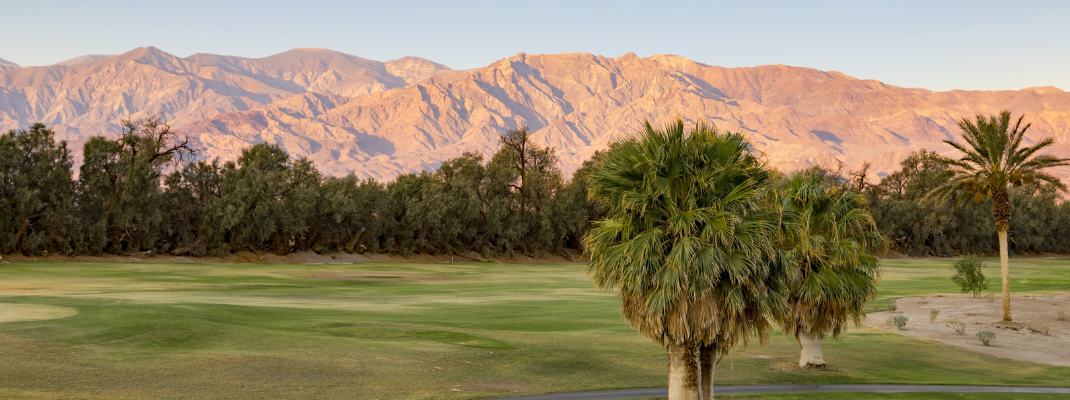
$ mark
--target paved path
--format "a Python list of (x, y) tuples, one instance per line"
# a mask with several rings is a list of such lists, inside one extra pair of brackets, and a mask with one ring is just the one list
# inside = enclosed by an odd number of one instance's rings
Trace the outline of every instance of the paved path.
[[(951, 385), (907, 385), (885, 384), (839, 384), (835, 385), (813, 384), (781, 384), (778, 385), (728, 386), (714, 386), (715, 394), (763, 394), (796, 393), (846, 392), (859, 393), (889, 393), (932, 392), (963, 393), (1025, 393), (1070, 394), (1070, 387), (1005, 386)], [(615, 390), (562, 393), (507, 398), (502, 400), (616, 400), (667, 396), (667, 388), (640, 388)]]

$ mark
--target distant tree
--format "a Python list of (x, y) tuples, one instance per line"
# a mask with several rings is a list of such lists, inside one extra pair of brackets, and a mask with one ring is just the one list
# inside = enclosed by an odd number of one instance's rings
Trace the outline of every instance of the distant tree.
[(1008, 232), (1012, 210), (1009, 192), (1009, 188), (1029, 184), (1048, 187), (1054, 190), (1066, 190), (1065, 184), (1045, 171), (1053, 167), (1070, 165), (1070, 159), (1038, 153), (1055, 142), (1050, 136), (1030, 146), (1023, 145), (1024, 137), (1031, 124), (1022, 125), (1024, 116), (1019, 117), (1012, 127), (1010, 112), (1005, 111), (995, 116), (977, 115), (974, 121), (964, 118), (958, 124), (963, 131), (961, 138), (966, 143), (944, 140), (962, 154), (959, 159), (941, 158), (940, 162), (949, 168), (952, 178), (931, 191), (931, 197), (948, 198), (958, 194), (969, 194), (976, 200), (991, 199), (993, 216), (998, 235), (1002, 284), (1002, 319), (1008, 322), (1012, 320), (1009, 281), (1008, 248)]
[(222, 198), (223, 217), (219, 222), (226, 232), (227, 241), (233, 250), (271, 251), (281, 255), (300, 249), (299, 245), (309, 232), (312, 212), (319, 202), (320, 175), (306, 159), (291, 161), (286, 153), (276, 145), (258, 144), (243, 151), (237, 162), (229, 162), (223, 167)]
[(862, 193), (872, 185), (868, 181), (868, 176), (871, 165), (868, 161), (863, 163), (859, 170), (851, 171), (849, 179), (850, 184), (854, 191)]
[(114, 140), (101, 137), (90, 138), (83, 150), (84, 160), (78, 182), (78, 204), (83, 232), (80, 248), (92, 254), (104, 252), (115, 253), (155, 250), (162, 233), (161, 226), (164, 222), (164, 199), (161, 192), (161, 180), (166, 167), (193, 154), (189, 141), (172, 130), (166, 123), (153, 118), (124, 122), (122, 135)]
[(168, 213), (165, 229), (172, 254), (201, 256), (211, 254), (220, 254), (228, 250), (224, 235), (225, 231), (219, 222), (225, 219), (223, 205), (223, 170), (217, 161), (210, 162), (200, 161), (186, 165), (183, 169), (171, 173), (165, 181), (166, 209)]
[(562, 251), (567, 248), (579, 250), (582, 246), (582, 236), (590, 227), (591, 222), (602, 218), (605, 213), (605, 206), (587, 196), (590, 186), (593, 172), (604, 153), (600, 152), (586, 160), (583, 164), (573, 175), (571, 180), (563, 186), (556, 196), (553, 205), (554, 209), (551, 213), (554, 223), (555, 236), (554, 241), (557, 251)]
[(665, 345), (669, 358), (669, 400), (711, 398), (714, 361), (752, 334), (767, 335), (770, 330), (769, 317), (782, 303), (779, 274), (765, 261), (772, 250), (773, 231), (769, 216), (763, 214), (762, 200), (769, 173), (756, 159), (741, 134), (721, 133), (703, 124), (687, 131), (681, 120), (658, 131), (647, 124), (640, 137), (613, 144), (591, 174), (590, 196), (608, 207), (606, 219), (598, 220), (584, 238), (585, 247), (590, 256), (588, 269), (597, 287), (618, 289), (625, 318), (647, 337)]
[(823, 174), (813, 171), (804, 171), (791, 176), (781, 182), (774, 196), (775, 206), (779, 214), (778, 255), (774, 260), (787, 272), (789, 290), (786, 310), (775, 316), (785, 333), (795, 335), (802, 349), (799, 362), (800, 367), (825, 367), (821, 347), (821, 340), (828, 335), (837, 336), (852, 321), (859, 324), (864, 316), (863, 306), (875, 296), (878, 262), (875, 252), (880, 249), (882, 239), (858, 189), (857, 180), (843, 185)]
[(933, 199), (922, 201), (926, 194), (950, 178), (950, 171), (940, 162), (937, 154), (923, 150), (912, 154), (902, 161), (900, 169), (885, 177), (879, 184), (871, 186), (865, 191), (869, 207), (881, 232), (888, 239), (890, 248), (896, 251), (912, 255), (948, 256), (957, 254), (989, 251), (992, 247), (985, 238), (994, 233), (991, 222), (991, 215), (986, 211), (984, 203), (968, 203), (955, 207), (949, 199)]
[(443, 205), (435, 205), (433, 196), (438, 192), (433, 176), (426, 172), (418, 174), (406, 174), (399, 176), (386, 186), (387, 196), (383, 236), (383, 248), (397, 254), (408, 255), (416, 252), (427, 251), (431, 246), (429, 238), (434, 234), (434, 222), (429, 220), (430, 216), (430, 207)]
[(34, 124), (29, 130), (11, 131), (0, 136), (0, 254), (18, 252), (26, 254), (42, 254), (48, 252), (68, 252), (70, 247), (70, 230), (73, 226), (71, 218), (74, 205), (74, 189), (71, 179), (71, 158), (65, 142), (56, 142), (52, 131), (41, 124)]
[(531, 136), (525, 128), (509, 132), (502, 137), (500, 150), (493, 156), (487, 167), (487, 184), (492, 186), (490, 194), (506, 193), (509, 200), (509, 213), (499, 239), (499, 246), (504, 252), (508, 253), (518, 250), (529, 253), (550, 249), (553, 238), (553, 227), (551, 215), (551, 204), (562, 184), (562, 178), (557, 163), (557, 159), (552, 149), (541, 148), (531, 142)]
[(1016, 253), (1033, 253), (1058, 252), (1059, 241), (1066, 241), (1067, 236), (1057, 236), (1058, 224), (1052, 222), (1059, 220), (1058, 192), (1048, 189), (1040, 188), (1030, 185), (1011, 189), (1009, 193), (1012, 206), (1012, 215), (1008, 232), (1008, 237)]
[(312, 249), (319, 252), (340, 251), (351, 253), (362, 253), (368, 251), (378, 251), (377, 236), (381, 229), (381, 211), (385, 206), (385, 188), (380, 184), (372, 180), (360, 181), (351, 175), (344, 177), (326, 177), (321, 187), (321, 201), (314, 216), (313, 231), (309, 236), (308, 240)]

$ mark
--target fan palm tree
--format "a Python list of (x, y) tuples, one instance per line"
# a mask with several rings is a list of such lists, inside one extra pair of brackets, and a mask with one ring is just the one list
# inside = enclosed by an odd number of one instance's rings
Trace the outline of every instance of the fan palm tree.
[(646, 124), (641, 137), (614, 144), (598, 163), (590, 178), (589, 197), (607, 206), (607, 217), (595, 223), (583, 240), (590, 257), (588, 271), (597, 287), (618, 289), (625, 318), (645, 336), (665, 346), (669, 360), (669, 398), (673, 400), (712, 398), (713, 364), (739, 342), (745, 342), (752, 333), (764, 339), (771, 329), (768, 317), (783, 301), (776, 267), (764, 261), (772, 251), (773, 220), (761, 206), (770, 172), (753, 156), (741, 134), (721, 133), (703, 124), (686, 131), (682, 121), (678, 121), (659, 131)]
[(1010, 111), (1004, 111), (997, 115), (991, 116), (977, 115), (974, 121), (964, 118), (958, 123), (962, 131), (961, 137), (965, 143), (960, 143), (950, 140), (943, 141), (962, 153), (960, 158), (942, 158), (941, 162), (947, 166), (953, 175), (950, 179), (927, 194), (927, 198), (951, 198), (957, 195), (971, 195), (975, 200), (991, 199), (998, 236), (1002, 287), (1002, 320), (1008, 322), (1012, 321), (1009, 282), (1008, 247), (1008, 231), (1011, 215), (1011, 206), (1008, 191), (1011, 186), (1034, 185), (1065, 191), (1066, 187), (1060, 180), (1044, 171), (1050, 168), (1069, 164), (1069, 159), (1038, 153), (1053, 144), (1055, 139), (1047, 137), (1030, 146), (1023, 144), (1023, 139), (1031, 124), (1022, 124), (1025, 115), (1020, 116), (1012, 126)]
[(782, 181), (775, 200), (780, 214), (778, 238), (779, 251), (775, 259), (785, 270), (789, 284), (786, 309), (776, 316), (783, 331), (796, 337), (801, 347), (799, 367), (825, 367), (820, 340), (829, 335), (838, 336), (851, 321), (858, 325), (864, 316), (863, 307), (876, 294), (876, 280), (878, 276), (878, 260), (873, 253), (882, 243), (880, 234), (860, 194), (846, 189), (827, 173), (812, 170), (797, 173)]

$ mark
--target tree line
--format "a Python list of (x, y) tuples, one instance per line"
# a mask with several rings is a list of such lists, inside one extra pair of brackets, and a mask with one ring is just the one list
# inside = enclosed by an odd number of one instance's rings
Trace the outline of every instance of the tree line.
[[(590, 223), (603, 215), (604, 207), (588, 197), (588, 178), (597, 156), (586, 162), (569, 181), (561, 175), (553, 150), (534, 145), (523, 128), (502, 136), (499, 150), (488, 160), (471, 153), (446, 161), (436, 171), (405, 174), (388, 183), (321, 174), (308, 159), (293, 159), (275, 145), (258, 144), (245, 149), (235, 161), (196, 160), (190, 142), (159, 120), (126, 121), (118, 138), (93, 137), (84, 144), (83, 163), (75, 175), (69, 147), (42, 124), (0, 135), (0, 253), (93, 255), (146, 253), (202, 256), (247, 251), (285, 254), (297, 251), (452, 254), (477, 254), (482, 257), (509, 255), (577, 254), (582, 248), (581, 240)], [(891, 251), (912, 255), (992, 254), (996, 249), (990, 201), (922, 200), (925, 194), (947, 179), (950, 173), (934, 153), (920, 151), (903, 161), (900, 169), (874, 184), (866, 180), (866, 170), (847, 173), (830, 172), (840, 183), (863, 194)], [(1011, 247), (1017, 253), (1070, 253), (1070, 214), (1070, 207), (1054, 192), (1031, 188), (1012, 190)]]
[(92, 137), (84, 146), (84, 161), (75, 179), (70, 151), (45, 125), (37, 124), (26, 130), (12, 130), (0, 138), (0, 253), (93, 255), (149, 253), (201, 256), (247, 251), (283, 254), (300, 251), (456, 254), (477, 253), (481, 256), (568, 253), (578, 249), (581, 235), (599, 210), (587, 200), (583, 183), (589, 163), (569, 182), (562, 178), (554, 152), (534, 145), (523, 128), (502, 137), (500, 149), (488, 160), (471, 152), (443, 163), (436, 171), (405, 174), (388, 183), (324, 175), (307, 159), (294, 159), (276, 145), (258, 144), (245, 149), (235, 161), (193, 160), (194, 148), (165, 123), (151, 119), (124, 123), (119, 138)]
[[(998, 247), (995, 219), (993, 215), (993, 200), (988, 198), (976, 198), (974, 194), (962, 192), (946, 198), (926, 198), (927, 194), (953, 178), (953, 172), (936, 153), (923, 150), (913, 153), (901, 162), (900, 169), (884, 177), (880, 182), (871, 185), (864, 180), (861, 173), (853, 174), (857, 189), (865, 194), (871, 211), (882, 234), (887, 238), (891, 250), (903, 254), (917, 256), (947, 256), (977, 254), (996, 254)], [(1063, 201), (1059, 193), (1051, 186), (1026, 185), (1010, 188), (1008, 195), (1010, 204), (1009, 237), (1011, 251), (1020, 254), (1054, 253), (1069, 254), (1070, 252), (1070, 202)]]

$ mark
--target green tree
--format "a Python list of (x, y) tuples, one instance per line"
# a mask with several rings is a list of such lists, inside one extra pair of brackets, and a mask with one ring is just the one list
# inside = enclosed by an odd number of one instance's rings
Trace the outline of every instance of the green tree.
[(859, 324), (864, 316), (863, 306), (876, 295), (876, 280), (878, 276), (878, 260), (874, 252), (880, 248), (882, 239), (860, 193), (848, 189), (827, 174), (804, 171), (791, 176), (781, 182), (775, 196), (779, 217), (778, 253), (776, 260), (786, 272), (790, 286), (785, 312), (775, 315), (785, 333), (794, 335), (801, 345), (799, 367), (825, 367), (821, 347), (821, 340), (828, 335), (837, 336), (852, 322)]
[(221, 220), (217, 221), (226, 232), (226, 239), (232, 250), (272, 251), (278, 254), (287, 254), (297, 249), (310, 232), (313, 211), (319, 202), (320, 175), (307, 160), (291, 161), (286, 153), (277, 146), (268, 144), (257, 144), (243, 151), (237, 162), (228, 162), (223, 169)]
[(867, 199), (877, 225), (888, 240), (891, 248), (896, 251), (912, 255), (946, 256), (964, 253), (983, 252), (993, 248), (986, 239), (995, 234), (990, 213), (986, 211), (984, 203), (966, 203), (956, 207), (947, 199), (934, 199), (922, 201), (926, 194), (950, 178), (950, 171), (940, 162), (937, 154), (924, 150), (910, 155), (901, 162), (901, 168), (886, 177), (878, 184), (866, 190)]
[(542, 148), (532, 143), (530, 133), (524, 128), (509, 132), (502, 137), (500, 150), (492, 157), (486, 169), (487, 173), (488, 197), (508, 199), (508, 214), (497, 236), (498, 246), (506, 254), (518, 250), (527, 253), (541, 252), (552, 248), (553, 233), (552, 212), (552, 202), (562, 184), (562, 178), (557, 163), (557, 159), (552, 149)]
[(90, 138), (83, 150), (84, 160), (78, 182), (78, 204), (83, 232), (80, 243), (83, 250), (93, 254), (104, 252), (117, 253), (155, 250), (162, 235), (161, 227), (165, 219), (164, 200), (161, 190), (161, 180), (166, 167), (194, 154), (187, 138), (182, 138), (165, 123), (152, 118), (124, 122), (122, 135), (114, 140), (101, 137)]
[(1070, 165), (1070, 159), (1038, 153), (1055, 142), (1051, 137), (1045, 138), (1032, 145), (1022, 143), (1031, 124), (1022, 125), (1024, 116), (1019, 117), (1012, 127), (1010, 112), (1005, 111), (993, 116), (977, 115), (974, 121), (964, 118), (958, 124), (963, 131), (961, 138), (966, 143), (944, 140), (962, 154), (959, 158), (942, 158), (941, 162), (950, 169), (951, 179), (929, 192), (935, 197), (949, 198), (958, 195), (968, 195), (978, 200), (992, 199), (992, 213), (998, 237), (1002, 286), (1002, 319), (1008, 322), (1012, 320), (1009, 280), (1008, 245), (1008, 232), (1012, 210), (1009, 192), (1010, 188), (1029, 184), (1048, 187), (1057, 190), (1066, 190), (1064, 184), (1044, 170), (1057, 166)]
[(549, 214), (553, 217), (555, 236), (553, 242), (555, 247), (554, 251), (563, 252), (569, 249), (580, 249), (582, 245), (582, 236), (589, 229), (591, 222), (600, 219), (604, 216), (604, 206), (588, 198), (587, 193), (590, 187), (591, 176), (603, 153), (597, 153), (589, 159), (573, 174), (568, 184), (564, 185), (554, 198), (553, 211)]
[(483, 228), (487, 221), (483, 195), (481, 188), (485, 180), (486, 171), (482, 163), (482, 157), (473, 153), (466, 153), (460, 157), (444, 162), (434, 174), (435, 179), (442, 184), (432, 205), (440, 225), (442, 244), (435, 247), (440, 251), (446, 253), (454, 253), (466, 251), (482, 251), (486, 245), (487, 237)]
[(313, 230), (308, 239), (313, 250), (321, 252), (334, 251), (341, 251), (349, 253), (360, 253), (379, 250), (377, 243), (377, 237), (381, 228), (381, 212), (386, 198), (384, 186), (372, 180), (360, 181), (351, 175), (344, 177), (326, 177), (321, 187), (321, 202), (317, 210)]
[(666, 346), (669, 360), (669, 398), (673, 400), (711, 398), (715, 359), (727, 353), (736, 344), (755, 332), (764, 338), (770, 330), (769, 317), (782, 303), (781, 274), (767, 259), (772, 250), (773, 223), (761, 206), (769, 173), (756, 159), (741, 134), (721, 133), (703, 124), (686, 131), (681, 120), (658, 131), (647, 124), (639, 138), (615, 143), (596, 166), (591, 178), (590, 197), (607, 205), (607, 217), (596, 222), (583, 241), (591, 259), (587, 268), (597, 287), (618, 289), (625, 318), (647, 337)]
[(982, 270), (982, 261), (978, 258), (973, 256), (969, 256), (956, 261), (953, 266), (955, 272), (951, 278), (960, 288), (963, 293), (971, 292), (974, 298), (979, 297), (980, 293), (988, 287), (987, 282)]
[(73, 211), (74, 189), (71, 177), (71, 159), (65, 142), (56, 143), (53, 132), (41, 124), (34, 124), (29, 130), (13, 131), (0, 135), (0, 253), (20, 252), (26, 254), (40, 254), (48, 252), (68, 252), (70, 245), (69, 230), (72, 226), (71, 216)]
[(219, 224), (225, 217), (223, 213), (223, 170), (217, 161), (200, 161), (186, 165), (183, 169), (171, 173), (165, 181), (166, 210), (169, 214), (165, 228), (171, 253), (177, 255), (190, 255), (199, 256), (224, 253), (227, 249), (223, 229)]

